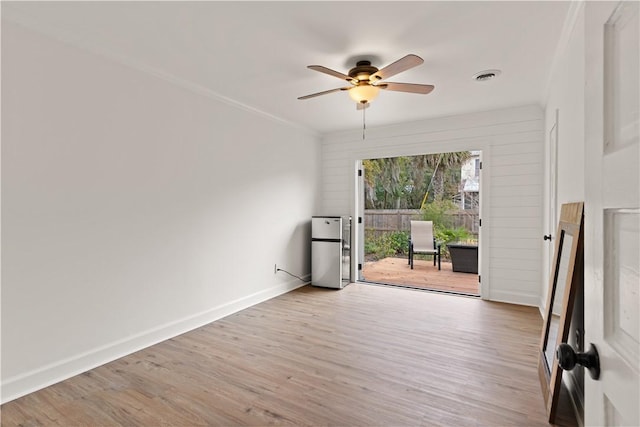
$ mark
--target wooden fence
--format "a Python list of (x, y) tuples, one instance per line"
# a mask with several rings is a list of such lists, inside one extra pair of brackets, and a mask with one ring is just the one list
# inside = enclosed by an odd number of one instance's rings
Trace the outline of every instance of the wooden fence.
[[(368, 232), (373, 232), (376, 237), (388, 232), (401, 231), (410, 231), (410, 220), (420, 220), (420, 210), (399, 209), (401, 210), (365, 210), (364, 219), (365, 228)], [(455, 228), (462, 227), (466, 229), (473, 235), (477, 237), (478, 233), (479, 219), (478, 210), (461, 210), (451, 214), (452, 219), (452, 223)]]

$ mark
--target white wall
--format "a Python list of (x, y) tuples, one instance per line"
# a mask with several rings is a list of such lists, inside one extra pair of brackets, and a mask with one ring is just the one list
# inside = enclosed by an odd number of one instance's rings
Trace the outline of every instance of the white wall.
[(6, 401), (299, 286), (300, 282), (282, 273), (274, 274), (274, 263), (299, 275), (310, 274), (310, 217), (317, 212), (320, 149), (317, 136), (180, 87), (101, 56), (55, 41), (6, 20), (2, 27), (2, 401)]
[[(548, 97), (545, 110), (545, 134), (547, 138), (545, 146), (545, 213), (548, 212), (548, 205), (550, 201), (548, 180), (550, 176), (549, 165), (549, 133), (556, 120), (556, 111), (558, 111), (557, 156), (557, 196), (556, 211), (558, 217), (562, 203), (584, 201), (584, 54), (585, 50), (584, 39), (584, 14), (583, 7), (572, 10), (573, 18), (570, 22), (566, 41), (560, 48), (550, 81)], [(545, 277), (542, 286), (542, 296), (546, 298), (549, 277)], [(545, 214), (545, 230), (556, 230), (557, 224), (548, 224), (548, 215)], [(545, 257), (545, 271), (548, 271), (548, 257)], [(553, 245), (546, 244), (545, 248), (553, 250)]]
[(487, 299), (538, 306), (540, 296), (542, 233), (542, 214), (544, 139), (544, 113), (538, 106), (523, 106), (509, 109), (442, 118), (378, 128), (368, 127), (366, 141), (362, 140), (362, 131), (344, 132), (328, 135), (323, 139), (322, 154), (322, 189), (321, 212), (327, 214), (355, 213), (354, 169), (357, 159), (363, 159), (467, 150), (483, 150), (482, 198), (481, 215), (483, 223), (480, 240), (482, 287), (482, 296)]
[[(585, 173), (584, 164), (585, 118), (585, 27), (583, 2), (576, 2), (572, 6), (565, 24), (564, 37), (560, 43), (551, 77), (545, 112), (545, 126), (547, 138), (556, 118), (556, 111), (558, 111), (557, 164), (557, 199), (556, 210), (558, 217), (562, 203), (585, 201)], [(576, 293), (569, 334), (568, 342), (581, 351), (585, 351), (583, 342), (583, 348), (578, 348), (576, 337), (576, 329), (584, 336), (584, 291), (580, 287)], [(576, 369), (564, 373), (563, 380), (567, 385), (576, 406), (577, 415), (581, 417), (583, 405), (584, 369)], [(540, 310), (544, 313), (550, 278), (549, 257), (548, 252), (543, 258), (544, 269), (545, 273), (541, 282), (541, 293)], [(550, 202), (548, 195), (548, 180), (550, 175), (548, 159), (550, 154), (548, 137), (545, 146), (545, 213)], [(545, 215), (545, 230), (553, 230), (554, 238), (557, 224), (548, 224), (548, 217)], [(554, 251), (554, 244), (545, 244), (545, 251)]]

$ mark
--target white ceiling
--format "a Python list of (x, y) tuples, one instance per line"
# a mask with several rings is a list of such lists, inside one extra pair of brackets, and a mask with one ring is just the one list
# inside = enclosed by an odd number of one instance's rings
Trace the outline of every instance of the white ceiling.
[[(3, 19), (11, 19), (54, 36), (192, 87), (233, 101), (320, 133), (359, 128), (362, 123), (362, 114), (344, 91), (302, 101), (296, 99), (300, 96), (343, 86), (339, 79), (307, 69), (306, 65), (317, 64), (345, 73), (360, 59), (369, 59), (380, 68), (410, 53), (420, 55), (426, 63), (388, 79), (399, 82), (433, 84), (436, 88), (430, 95), (421, 95), (383, 91), (366, 112), (368, 127), (533, 103), (543, 104), (550, 71), (569, 6), (566, 1), (508, 2), (499, 1), (323, 2), (294, 1), (280, 2), (154, 2), (2, 2)], [(486, 69), (500, 69), (503, 73), (496, 79), (480, 83), (472, 79), (473, 74)]]

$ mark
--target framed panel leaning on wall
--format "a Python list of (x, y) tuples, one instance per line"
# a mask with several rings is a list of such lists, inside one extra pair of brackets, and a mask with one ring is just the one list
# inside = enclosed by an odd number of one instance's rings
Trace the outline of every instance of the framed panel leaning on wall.
[(551, 271), (549, 287), (544, 314), (544, 320), (539, 352), (538, 371), (543, 395), (550, 423), (555, 421), (562, 380), (562, 370), (555, 355), (557, 346), (567, 341), (575, 296), (577, 288), (582, 285), (583, 253), (583, 202), (562, 204), (556, 236), (555, 251)]

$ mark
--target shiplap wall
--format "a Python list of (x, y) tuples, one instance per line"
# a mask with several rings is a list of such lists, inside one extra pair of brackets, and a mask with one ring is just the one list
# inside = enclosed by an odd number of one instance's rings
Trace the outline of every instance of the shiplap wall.
[[(322, 145), (322, 178), (321, 215), (350, 214), (357, 218), (356, 185), (355, 171), (357, 162), (363, 159), (482, 149), (481, 209), (482, 227), (480, 239), (482, 297), (486, 299), (538, 306), (542, 273), (544, 121), (544, 111), (538, 106), (531, 105), (512, 108), (367, 129), (366, 140), (362, 140), (362, 130), (347, 131), (325, 135)], [(356, 233), (356, 245), (361, 244)]]

